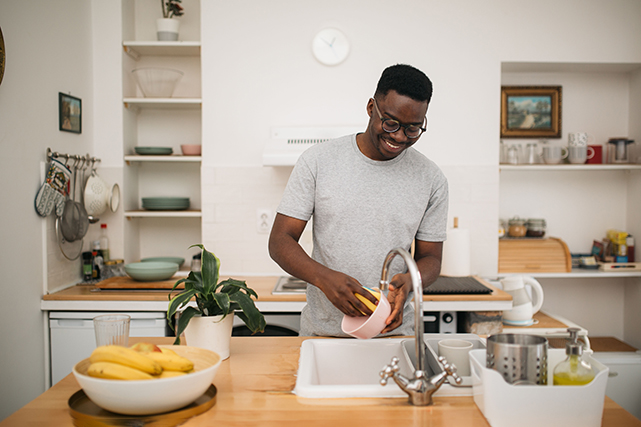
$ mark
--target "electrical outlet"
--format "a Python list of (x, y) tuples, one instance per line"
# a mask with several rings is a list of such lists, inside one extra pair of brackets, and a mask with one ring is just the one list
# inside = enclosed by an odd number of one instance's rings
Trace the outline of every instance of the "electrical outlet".
[(257, 232), (260, 234), (268, 234), (271, 229), (273, 221), (273, 211), (269, 209), (263, 208), (257, 210)]

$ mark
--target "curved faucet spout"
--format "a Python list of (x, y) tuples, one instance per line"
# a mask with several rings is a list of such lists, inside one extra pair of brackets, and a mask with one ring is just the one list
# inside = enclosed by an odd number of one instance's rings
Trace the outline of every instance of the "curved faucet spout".
[(408, 251), (400, 247), (391, 250), (386, 257), (382, 270), (380, 285), (381, 290), (387, 290), (389, 286), (389, 268), (392, 261), (397, 255), (401, 256), (408, 268), (412, 281), (414, 296), (415, 318), (415, 345), (417, 360), (417, 371), (425, 372), (425, 350), (423, 340), (424, 329), (423, 314), (422, 281), (418, 267)]

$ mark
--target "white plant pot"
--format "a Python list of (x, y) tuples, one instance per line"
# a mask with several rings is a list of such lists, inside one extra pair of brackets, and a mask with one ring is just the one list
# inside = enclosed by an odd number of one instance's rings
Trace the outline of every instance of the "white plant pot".
[(158, 41), (177, 41), (179, 32), (180, 22), (179, 20), (171, 18), (161, 18), (157, 20), (157, 37)]
[(227, 359), (230, 354), (230, 344), (232, 332), (234, 314), (231, 313), (223, 319), (223, 315), (213, 316), (195, 316), (191, 318), (184, 332), (187, 345), (207, 349), (218, 353), (223, 360)]

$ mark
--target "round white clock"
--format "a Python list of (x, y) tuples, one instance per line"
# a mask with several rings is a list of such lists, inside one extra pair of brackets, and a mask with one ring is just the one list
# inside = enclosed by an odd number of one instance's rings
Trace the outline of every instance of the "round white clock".
[(336, 65), (344, 61), (348, 56), (350, 48), (349, 42), (343, 32), (335, 28), (325, 28), (317, 33), (313, 39), (312, 44), (312, 50), (314, 55), (319, 62), (326, 65)]

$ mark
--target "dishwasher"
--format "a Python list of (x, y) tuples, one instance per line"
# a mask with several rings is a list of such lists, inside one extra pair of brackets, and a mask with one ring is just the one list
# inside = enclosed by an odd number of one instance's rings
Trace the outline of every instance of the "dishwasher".
[[(51, 384), (55, 384), (70, 373), (77, 362), (90, 356), (96, 345), (93, 323), (93, 317), (103, 314), (111, 314), (107, 312), (57, 312), (51, 311), (49, 315), (51, 375)], [(126, 314), (131, 317), (130, 326), (130, 337), (161, 337), (170, 336), (164, 312), (119, 312), (116, 314)]]

